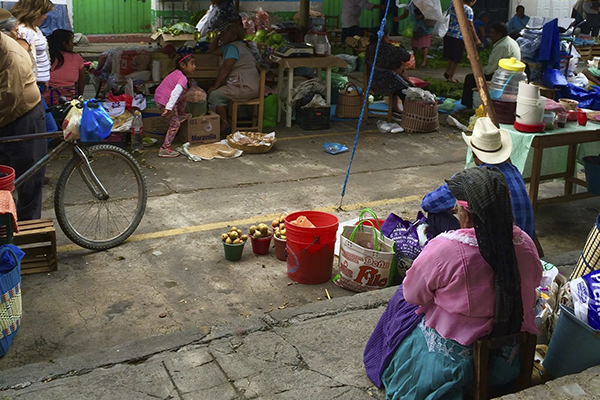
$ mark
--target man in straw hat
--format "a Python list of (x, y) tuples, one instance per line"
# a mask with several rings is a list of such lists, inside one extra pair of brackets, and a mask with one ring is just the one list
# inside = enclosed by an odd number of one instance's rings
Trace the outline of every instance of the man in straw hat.
[[(506, 130), (497, 128), (487, 116), (476, 120), (473, 135), (469, 136), (462, 132), (463, 139), (472, 152), (475, 164), (479, 167), (496, 167), (502, 172), (507, 182), (510, 192), (511, 202), (515, 223), (533, 239), (535, 233), (533, 209), (521, 174), (515, 166), (511, 164), (509, 160), (512, 150), (512, 141), (510, 135)], [(456, 202), (446, 183), (425, 196), (421, 205), (422, 209), (428, 213), (428, 220), (431, 234), (436, 235), (445, 231), (458, 229), (460, 224), (453, 214)]]
[[(45, 115), (35, 77), (33, 73), (31, 57), (27, 51), (15, 40), (5, 33), (0, 32), (0, 93), (0, 137), (22, 135), (45, 132)], [(47, 148), (46, 138), (37, 140), (5, 143), (0, 143), (0, 164), (11, 166), (15, 171), (17, 177), (22, 174), (46, 154)], [(17, 215), (19, 220), (39, 219), (41, 215), (42, 195), (42, 187), (45, 171), (42, 167), (18, 189)], [(0, 26), (8, 26), (3, 23), (12, 18), (10, 12), (0, 8)]]

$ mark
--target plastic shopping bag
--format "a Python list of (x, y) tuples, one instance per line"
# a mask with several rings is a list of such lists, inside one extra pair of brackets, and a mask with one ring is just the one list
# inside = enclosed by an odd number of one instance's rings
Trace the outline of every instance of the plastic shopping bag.
[(437, 21), (433, 28), (432, 35), (435, 36), (442, 38), (446, 35), (447, 32), (449, 27), (450, 17), (447, 12), (445, 12), (441, 21)]
[(82, 113), (83, 109), (78, 101), (72, 101), (71, 104), (72, 105), (65, 118), (62, 125), (63, 133), (64, 140), (76, 140), (80, 139), (80, 128)]
[(100, 142), (110, 135), (113, 125), (113, 121), (107, 112), (105, 108), (101, 106), (96, 100), (89, 100), (84, 102), (80, 130), (81, 140), (85, 142)]
[(382, 234), (394, 241), (396, 245), (396, 260), (398, 271), (398, 277), (401, 281), (405, 276), (407, 271), (412, 265), (412, 263), (420, 253), (428, 241), (433, 238), (427, 232), (428, 225), (426, 217), (419, 210), (416, 220), (412, 222), (403, 219), (394, 213), (390, 214), (381, 227)]
[(600, 330), (600, 271), (596, 270), (579, 278), (574, 279), (570, 283), (570, 288), (574, 304), (574, 311), (579, 320), (587, 324), (594, 330)]
[(371, 220), (360, 220), (357, 226), (344, 226), (340, 240), (339, 273), (333, 280), (340, 287), (357, 292), (369, 291), (391, 286), (393, 282), (396, 268), (395, 263), (395, 245), (393, 241), (383, 236), (379, 230), (375, 228), (376, 223)]

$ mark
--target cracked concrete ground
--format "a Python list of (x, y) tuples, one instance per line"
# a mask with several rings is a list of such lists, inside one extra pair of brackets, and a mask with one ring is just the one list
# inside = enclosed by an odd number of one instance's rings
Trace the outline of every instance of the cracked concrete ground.
[[(153, 337), (172, 336), (192, 330), (198, 336), (208, 335), (217, 326), (227, 324), (236, 319), (265, 316), (275, 311), (326, 300), (326, 290), (334, 298), (354, 295), (330, 282), (320, 285), (297, 285), (287, 277), (285, 262), (275, 259), (273, 249), (267, 256), (255, 256), (247, 243), (241, 262), (225, 262), (219, 236), (231, 224), (246, 230), (251, 224), (266, 222), (283, 212), (320, 208), (325, 208), (343, 221), (355, 218), (362, 207), (371, 206), (382, 217), (394, 212), (406, 218), (414, 218), (423, 195), (464, 166), (465, 146), (458, 131), (443, 126), (440, 132), (421, 135), (392, 135), (375, 132), (372, 118), (361, 132), (342, 211), (336, 210), (350, 154), (330, 155), (322, 151), (322, 142), (334, 141), (351, 145), (356, 124), (344, 122), (334, 123), (329, 131), (303, 131), (298, 128), (276, 129), (279, 140), (271, 152), (260, 155), (248, 154), (236, 159), (190, 162), (183, 158), (161, 159), (156, 156), (157, 149), (146, 150), (138, 159), (143, 163), (150, 191), (146, 215), (131, 240), (116, 248), (101, 253), (77, 249), (57, 230), (59, 245), (59, 266), (57, 272), (24, 276), (22, 280), (24, 314), (21, 328), (7, 355), (0, 359), (0, 371), (40, 361), (51, 365), (64, 357)], [(600, 208), (597, 197), (575, 202), (542, 207), (536, 217), (537, 234), (548, 255), (580, 250)], [(46, 187), (43, 216), (52, 217), (52, 186), (67, 159), (67, 154), (47, 168), (52, 185)], [(561, 183), (551, 182), (542, 186), (542, 197), (561, 193)]]

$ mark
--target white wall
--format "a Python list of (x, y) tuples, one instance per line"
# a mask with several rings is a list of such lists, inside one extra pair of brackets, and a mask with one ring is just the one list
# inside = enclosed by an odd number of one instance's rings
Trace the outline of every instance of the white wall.
[(515, 14), (515, 10), (518, 5), (523, 5), (525, 8), (525, 13), (530, 16), (538, 16), (554, 18), (569, 18), (571, 14), (571, 9), (576, 0), (511, 0), (510, 5), (510, 13), (509, 20)]

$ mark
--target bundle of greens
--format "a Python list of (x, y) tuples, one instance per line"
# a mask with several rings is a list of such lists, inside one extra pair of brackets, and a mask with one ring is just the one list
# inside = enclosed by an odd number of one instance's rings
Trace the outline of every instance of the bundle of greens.
[(164, 27), (156, 29), (158, 33), (163, 33), (170, 34), (173, 36), (177, 36), (181, 34), (193, 34), (197, 31), (195, 27), (187, 23), (183, 22), (178, 23), (173, 25), (169, 27)]

